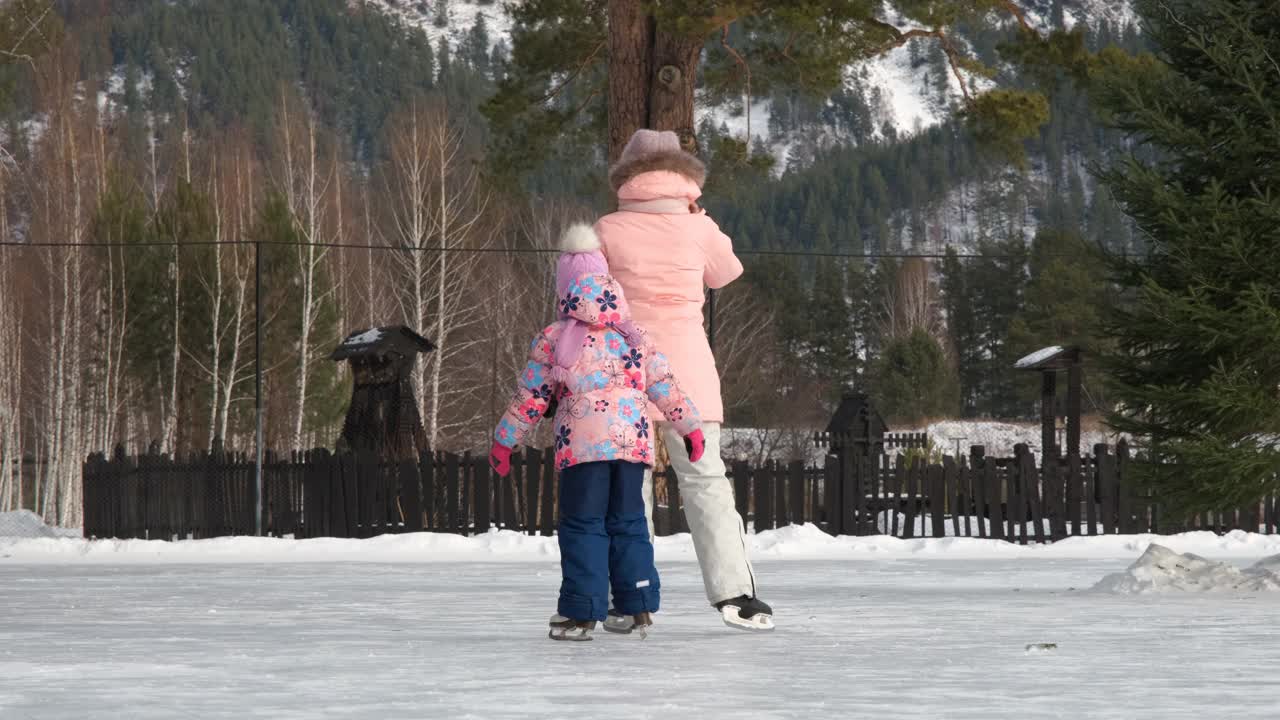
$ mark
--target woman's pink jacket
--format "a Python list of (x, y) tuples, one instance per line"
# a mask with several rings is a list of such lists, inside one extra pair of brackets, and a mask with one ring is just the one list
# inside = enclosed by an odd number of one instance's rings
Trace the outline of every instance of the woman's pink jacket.
[[(674, 171), (662, 170), (643, 173), (629, 179), (618, 191), (619, 210), (600, 219), (595, 226), (613, 277), (620, 283), (630, 303), (633, 317), (669, 358), (671, 369), (700, 411), (703, 422), (723, 422), (724, 414), (718, 372), (703, 324), (704, 286), (718, 290), (742, 275), (743, 266), (734, 253), (731, 241), (704, 212), (690, 212), (690, 205), (702, 194), (696, 181)], [(648, 409), (651, 417), (662, 417), (652, 406)]]

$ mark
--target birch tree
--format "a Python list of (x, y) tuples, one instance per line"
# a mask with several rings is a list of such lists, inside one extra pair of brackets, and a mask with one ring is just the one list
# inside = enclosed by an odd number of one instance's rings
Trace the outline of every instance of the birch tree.
[(245, 379), (251, 368), (246, 347), (251, 338), (250, 295), (253, 266), (253, 249), (246, 242), (253, 215), (255, 170), (247, 140), (239, 133), (232, 131), (221, 135), (209, 145), (206, 190), (197, 206), (210, 227), (199, 230), (201, 239), (207, 239), (211, 244), (190, 249), (195, 261), (189, 263), (196, 288), (188, 314), (198, 317), (186, 355), (198, 371), (195, 389), (205, 397), (203, 410), (206, 424), (202, 447), (212, 450), (217, 440), (229, 445), (230, 418), (237, 388)]
[[(336, 152), (331, 143), (322, 148), (318, 120), (313, 112), (291, 113), (287, 94), (282, 93), (280, 125), (283, 170), (280, 180), (289, 209), (302, 241), (295, 249), (300, 295), (298, 302), (297, 372), (295, 378), (295, 400), (290, 441), (294, 448), (302, 448), (310, 439), (305, 435), (309, 417), (315, 414), (308, 404), (321, 395), (314, 392), (314, 376), (318, 370), (317, 359), (313, 354), (325, 343), (336, 343), (335, 287), (327, 270), (329, 251), (336, 239), (333, 191), (340, 170), (330, 154)], [(332, 381), (337, 374), (325, 371), (326, 380)]]
[[(398, 252), (392, 254), (399, 310), (406, 323), (429, 336), (437, 349), (413, 371), (419, 406), (432, 447), (437, 447), (444, 432), (467, 426), (485, 414), (480, 407), (467, 416), (447, 417), (441, 407), (452, 407), (466, 414), (465, 403), (454, 403), (474, 393), (478, 379), (469, 384), (463, 378), (481, 341), (466, 332), (487, 314), (473, 284), (485, 250), (492, 247), (492, 224), (485, 221), (491, 197), (482, 183), (478, 167), (468, 153), (465, 132), (451, 123), (448, 113), (438, 106), (428, 109), (415, 102), (392, 122), (390, 142), (392, 161), (384, 180), (391, 227), (387, 235)], [(458, 382), (444, 383), (449, 371), (458, 371)]]
[[(0, 513), (22, 506), (22, 484), (20, 476), (15, 488), (13, 482), (15, 469), (21, 469), (22, 451), (20, 440), (21, 393), (21, 340), (22, 312), (14, 272), (17, 248), (0, 247)], [(12, 240), (7, 211), (7, 186), (9, 167), (0, 160), (0, 243)]]
[(28, 184), (33, 197), (29, 231), (33, 239), (66, 243), (65, 247), (48, 247), (42, 256), (45, 275), (44, 325), (40, 347), (44, 355), (45, 391), (38, 413), (41, 420), (44, 467), (39, 511), (48, 520), (68, 527), (80, 521), (80, 467), (87, 450), (86, 411), (85, 339), (93, 336), (86, 322), (84, 297), (92, 297), (85, 247), (91, 219), (102, 183), (95, 175), (103, 170), (93, 148), (97, 104), (85, 101), (75, 92), (77, 63), (73, 48), (65, 45), (47, 58), (38, 74), (37, 91), (47, 124), (34, 152), (33, 172)]

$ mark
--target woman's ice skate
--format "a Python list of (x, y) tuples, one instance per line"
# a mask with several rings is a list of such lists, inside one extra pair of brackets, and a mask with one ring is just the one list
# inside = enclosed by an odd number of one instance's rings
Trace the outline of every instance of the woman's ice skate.
[(744, 595), (719, 602), (715, 606), (722, 614), (722, 618), (726, 625), (733, 628), (757, 632), (774, 630), (775, 626), (773, 622), (772, 608), (757, 598)]

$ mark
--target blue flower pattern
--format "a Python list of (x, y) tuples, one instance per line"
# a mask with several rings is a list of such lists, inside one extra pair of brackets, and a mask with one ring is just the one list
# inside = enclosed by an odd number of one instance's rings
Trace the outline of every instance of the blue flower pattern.
[(608, 376), (602, 371), (596, 371), (582, 378), (580, 385), (581, 391), (586, 392), (601, 390), (608, 387), (610, 381)]
[(560, 427), (557, 433), (556, 442), (557, 450), (562, 449), (571, 445), (571, 428), (566, 425)]
[(616, 444), (610, 441), (602, 441), (592, 446), (590, 450), (590, 457), (595, 461), (612, 461), (618, 459), (619, 453), (619, 449)]
[(610, 309), (617, 310), (617, 296), (606, 289), (600, 295), (596, 297), (596, 301), (600, 306), (601, 313)]
[(545, 385), (545, 379), (543, 367), (540, 363), (530, 361), (521, 375), (521, 386), (527, 390), (541, 390)]

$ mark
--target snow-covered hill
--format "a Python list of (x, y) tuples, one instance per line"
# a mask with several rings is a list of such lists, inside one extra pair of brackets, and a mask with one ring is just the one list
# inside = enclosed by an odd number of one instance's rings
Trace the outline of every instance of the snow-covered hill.
[(511, 19), (505, 8), (507, 0), (356, 0), (378, 8), (408, 25), (423, 31), (436, 43), (442, 37), (446, 37), (452, 47), (457, 47), (476, 24), (483, 19), (492, 46), (502, 42), (508, 43), (511, 30)]
[[(880, 57), (846, 68), (846, 87), (862, 89), (872, 101), (876, 128), (891, 126), (901, 138), (939, 123), (950, 113), (961, 94), (957, 81), (948, 74), (945, 89), (927, 78), (928, 69), (920, 66), (919, 57), (933, 48), (929, 39), (917, 39)], [(481, 18), (493, 44), (509, 41), (512, 23), (506, 8), (513, 0), (356, 0), (378, 8), (429, 35), (434, 43), (444, 36), (456, 48)], [(1105, 22), (1119, 29), (1137, 22), (1130, 0), (1020, 0), (1030, 22), (1044, 29), (1060, 24), (1068, 29), (1082, 23), (1094, 28)], [(784, 161), (791, 138), (770, 136), (769, 124), (770, 108), (768, 101), (754, 101), (748, 122), (740, 101), (724, 107), (701, 107), (698, 121), (708, 117), (745, 138), (749, 124), (752, 139), (763, 140)], [(885, 2), (884, 20), (904, 28), (912, 26)]]

